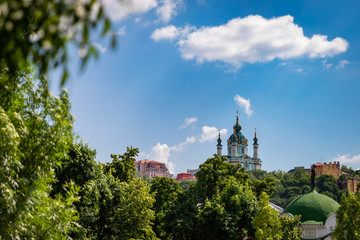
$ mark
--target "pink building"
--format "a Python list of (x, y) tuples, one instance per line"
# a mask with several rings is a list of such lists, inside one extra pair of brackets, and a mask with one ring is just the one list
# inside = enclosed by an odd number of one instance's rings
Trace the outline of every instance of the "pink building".
[(157, 177), (169, 177), (169, 172), (165, 164), (163, 163), (151, 160), (142, 160), (138, 161), (135, 161), (135, 167), (137, 172), (139, 172), (142, 177), (148, 177), (152, 178)]

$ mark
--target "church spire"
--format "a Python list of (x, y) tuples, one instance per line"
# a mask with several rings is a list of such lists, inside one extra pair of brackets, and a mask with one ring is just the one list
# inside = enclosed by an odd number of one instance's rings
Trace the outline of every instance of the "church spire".
[(220, 136), (220, 128), (219, 131), (219, 136), (217, 142), (218, 142), (217, 147), (217, 154), (220, 156), (222, 156), (222, 143), (221, 145), (222, 140)]
[(217, 138), (218, 146), (219, 146), (223, 145), (221, 144), (222, 140), (220, 134), (220, 130), (219, 128), (218, 140)]
[(236, 133), (240, 132), (242, 128), (240, 124), (239, 125), (238, 111), (237, 112), (236, 123), (233, 127), (235, 133)]
[(258, 141), (257, 135), (256, 132), (256, 127), (255, 130), (255, 137), (253, 138), (254, 142), (254, 145), (258, 145), (257, 141)]

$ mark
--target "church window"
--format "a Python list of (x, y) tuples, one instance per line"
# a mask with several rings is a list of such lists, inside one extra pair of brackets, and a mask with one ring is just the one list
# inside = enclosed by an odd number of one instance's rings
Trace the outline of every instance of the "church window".
[(242, 148), (242, 152), (244, 155), (244, 148)]

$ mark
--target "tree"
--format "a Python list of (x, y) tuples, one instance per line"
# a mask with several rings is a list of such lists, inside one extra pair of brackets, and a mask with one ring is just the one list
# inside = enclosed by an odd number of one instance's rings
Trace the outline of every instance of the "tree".
[(2, 167), (0, 171), (0, 226), (0, 237), (5, 239), (36, 238), (56, 239), (63, 238), (74, 226), (76, 219), (76, 212), (72, 206), (72, 202), (76, 201), (77, 188), (70, 183), (66, 187), (65, 194), (50, 197), (51, 185), (54, 181), (54, 168), (62, 163), (60, 159), (64, 158), (73, 139), (72, 128), (73, 117), (70, 113), (70, 105), (67, 92), (62, 90), (59, 97), (52, 97), (47, 87), (47, 80), (43, 78), (33, 78), (31, 70), (29, 65), (24, 65), (15, 75), (4, 69), (0, 69), (0, 162)]
[(106, 164), (105, 169), (106, 172), (110, 172), (114, 177), (119, 179), (121, 183), (122, 182), (126, 182), (129, 181), (133, 178), (134, 178), (136, 173), (135, 166), (135, 158), (139, 152), (140, 151), (136, 148), (131, 147), (127, 147), (127, 151), (122, 155), (118, 154), (120, 155), (111, 154), (111, 158), (113, 159), (111, 163)]
[(335, 239), (344, 240), (351, 240), (360, 239), (360, 217), (359, 219), (360, 211), (360, 194), (349, 193), (348, 196), (343, 195), (340, 206), (337, 212), (337, 224), (333, 233)]
[(183, 180), (179, 182), (179, 186), (185, 191), (189, 189), (191, 185), (196, 183), (196, 179), (189, 179), (187, 180)]
[(166, 233), (169, 239), (195, 239), (193, 240), (200, 239), (198, 219), (199, 208), (198, 207), (198, 203), (196, 200), (196, 196), (195, 186), (191, 186), (188, 190), (179, 194), (177, 199), (165, 216), (163, 220), (164, 224), (163, 228)]
[(335, 178), (331, 175), (324, 174), (317, 178), (317, 183), (316, 185), (318, 189), (318, 192), (328, 196), (334, 199), (334, 200), (338, 200), (339, 191)]
[(202, 164), (200, 166), (200, 171), (196, 173), (197, 180), (196, 185), (197, 190), (197, 194), (200, 203), (204, 203), (206, 199), (210, 199), (223, 189), (225, 187), (226, 179), (231, 176), (236, 178), (240, 183), (244, 183), (249, 181), (249, 177), (246, 173), (244, 168), (239, 165), (233, 165), (227, 162), (226, 161), (226, 157), (221, 157), (215, 154), (213, 158), (210, 158)]
[(174, 179), (162, 177), (155, 177), (150, 186), (150, 193), (154, 195), (155, 201), (153, 205), (153, 209), (155, 213), (154, 230), (157, 236), (162, 239), (166, 238), (166, 231), (164, 231), (163, 227), (165, 224), (164, 220), (164, 216), (170, 211), (170, 209), (175, 203), (178, 196), (182, 191), (179, 185)]
[[(104, 13), (102, 1), (98, 0), (86, 1), (71, 1), (61, 0), (57, 1), (43, 0), (30, 0), (28, 1), (16, 0), (0, 2), (0, 42), (0, 63), (5, 65), (9, 69), (11, 76), (24, 64), (29, 60), (38, 69), (41, 74), (45, 74), (50, 69), (55, 68), (60, 65), (63, 69), (62, 85), (68, 77), (67, 63), (69, 43), (71, 42), (77, 47), (82, 58), (82, 66), (85, 66), (88, 61), (91, 57), (97, 58), (98, 54), (96, 49), (92, 44), (90, 38), (90, 33), (102, 27), (101, 36), (105, 37), (107, 33), (111, 30), (111, 23)], [(111, 43), (114, 48), (116, 42), (116, 37), (113, 33)]]
[(264, 192), (260, 197), (259, 205), (261, 209), (260, 211), (256, 213), (254, 220), (251, 222), (256, 230), (255, 235), (256, 239), (262, 240), (263, 239), (287, 239), (292, 240), (301, 239), (302, 235), (302, 230), (300, 227), (300, 218), (301, 217), (297, 216), (293, 219), (288, 216), (279, 216), (276, 210), (269, 206), (269, 198)]

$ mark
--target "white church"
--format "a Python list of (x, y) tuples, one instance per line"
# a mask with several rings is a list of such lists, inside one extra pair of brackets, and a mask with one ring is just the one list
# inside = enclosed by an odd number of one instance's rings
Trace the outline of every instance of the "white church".
[[(227, 146), (228, 154), (224, 155), (229, 163), (234, 164), (238, 164), (248, 170), (257, 169), (261, 169), (262, 162), (258, 155), (258, 149), (259, 145), (258, 143), (258, 139), (256, 135), (256, 128), (255, 131), (255, 136), (253, 140), (254, 141), (253, 146), (253, 157), (248, 156), (248, 141), (245, 137), (241, 132), (242, 127), (239, 123), (238, 115), (235, 122), (237, 123), (233, 127), (234, 131), (227, 141)], [(219, 133), (219, 137), (217, 141), (218, 142), (217, 147), (217, 154), (222, 157), (222, 143), (221, 145), (222, 140), (220, 136), (220, 131)]]

